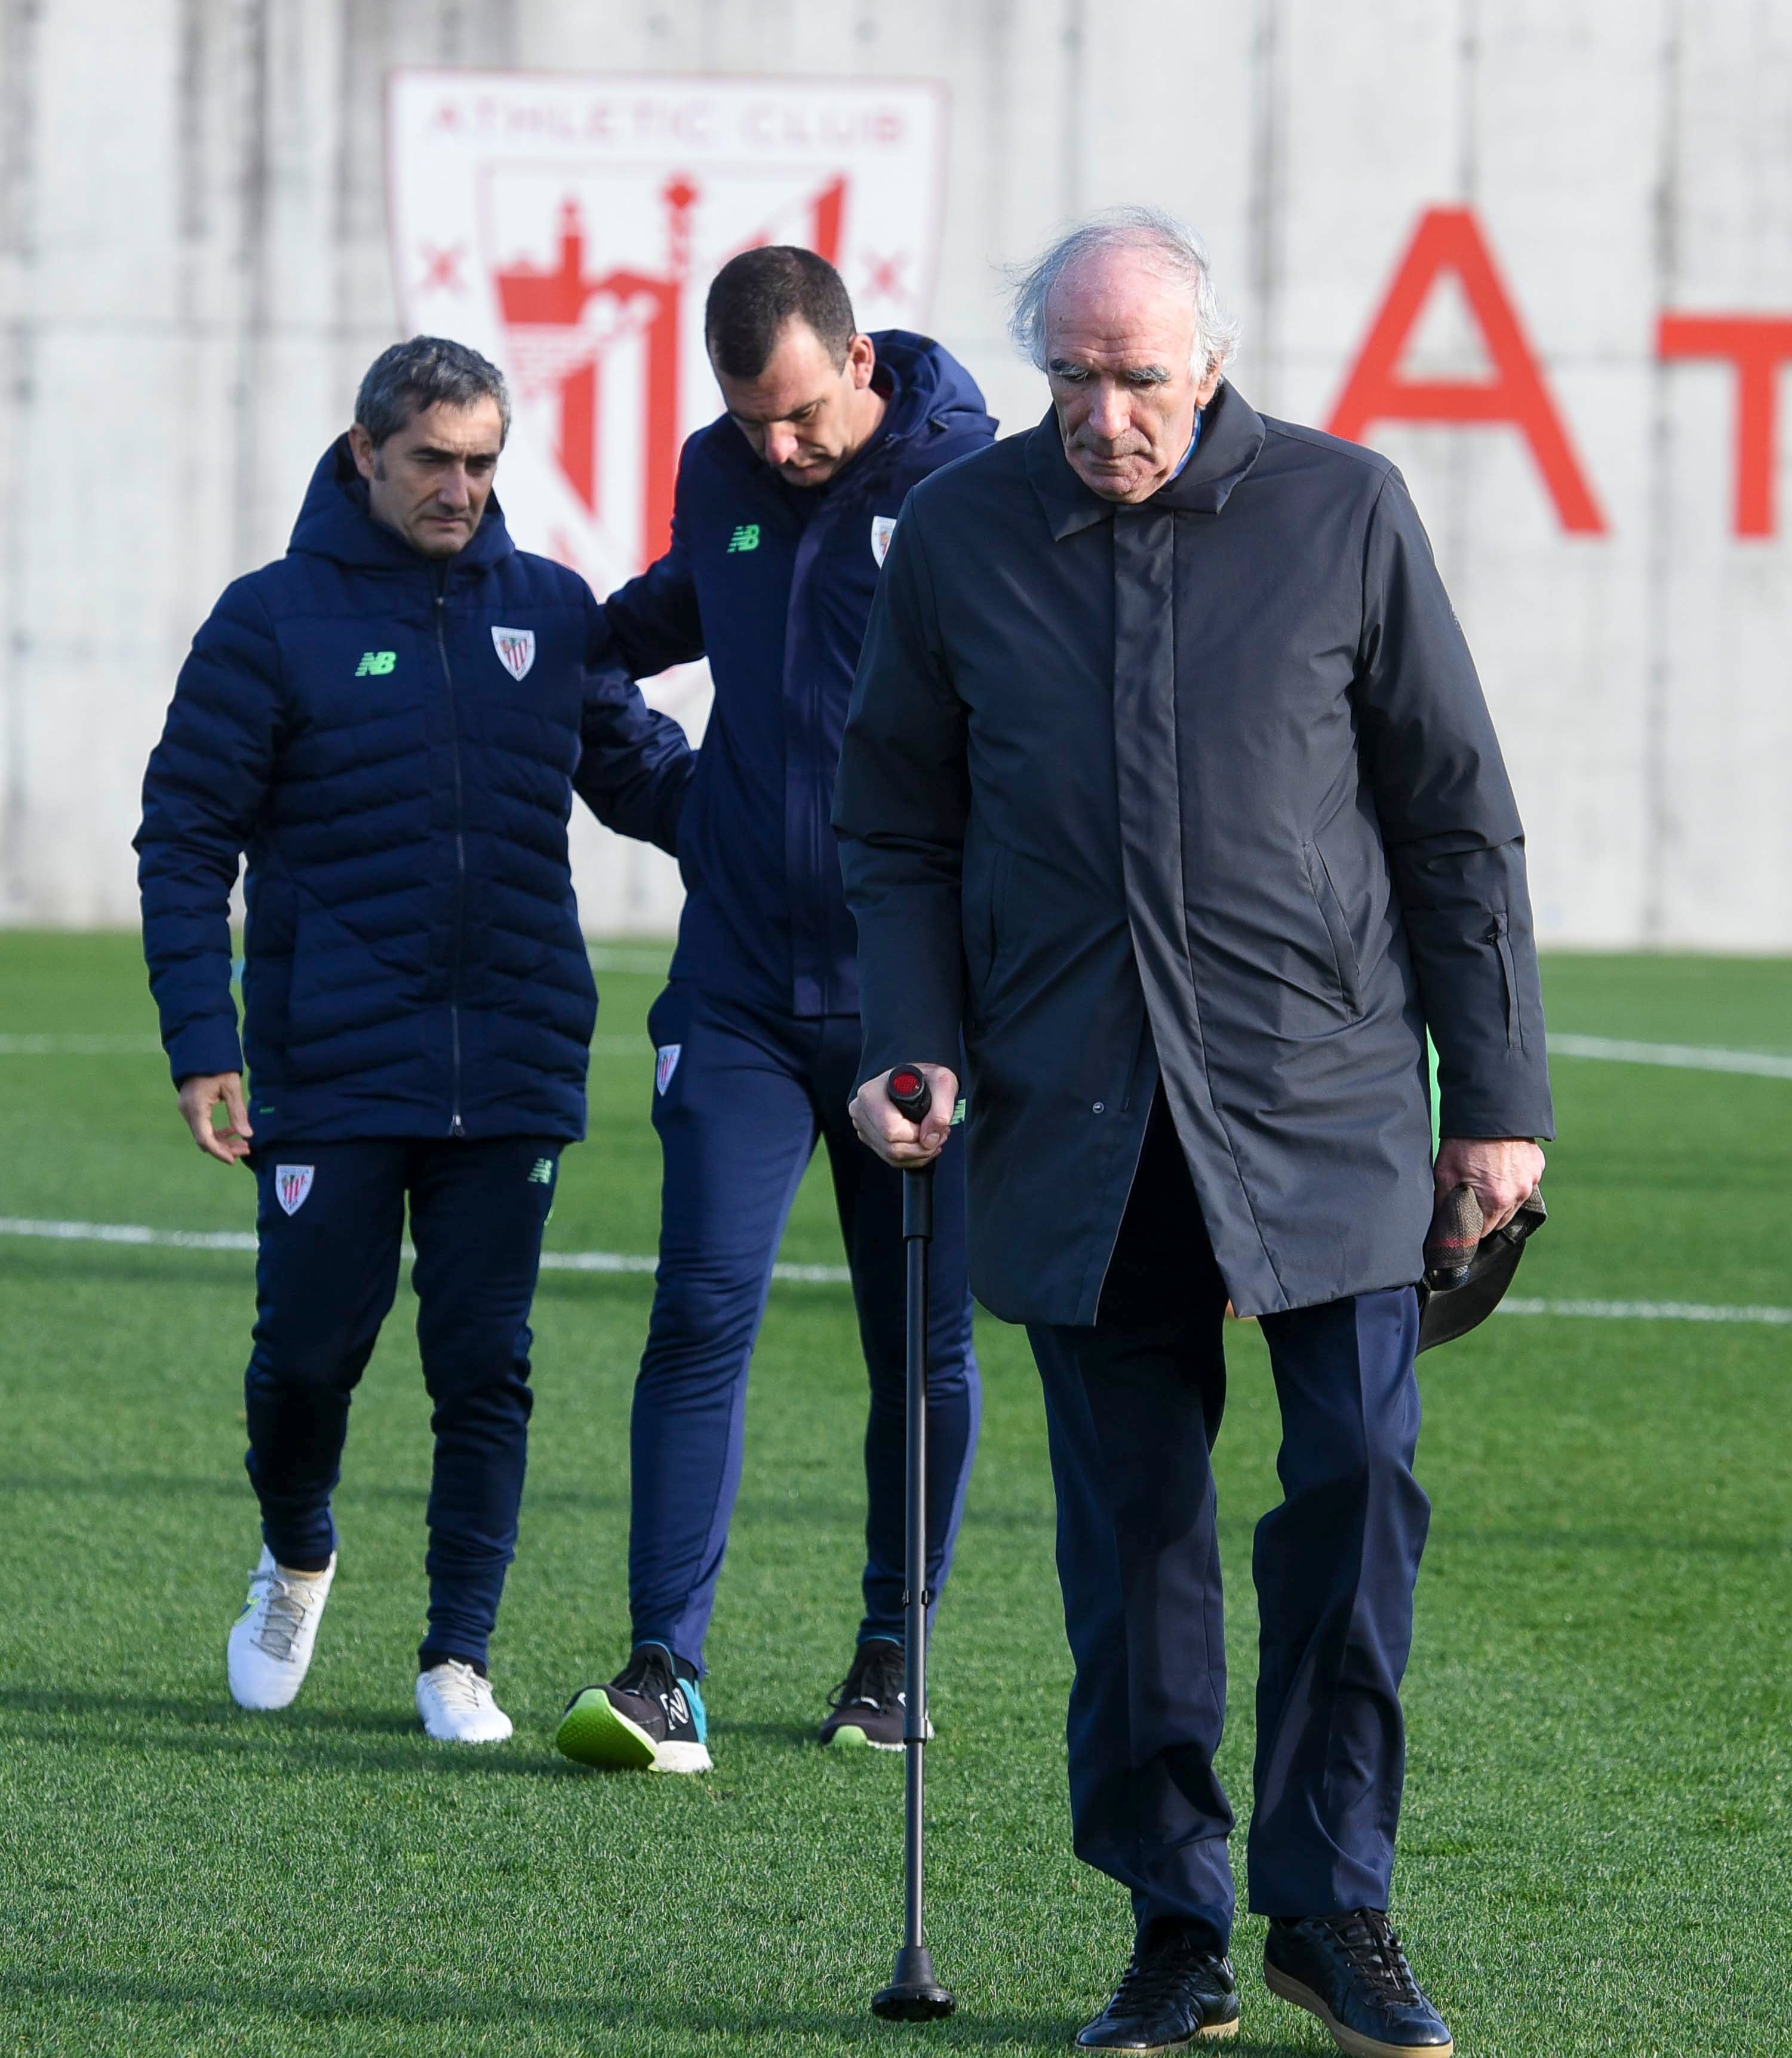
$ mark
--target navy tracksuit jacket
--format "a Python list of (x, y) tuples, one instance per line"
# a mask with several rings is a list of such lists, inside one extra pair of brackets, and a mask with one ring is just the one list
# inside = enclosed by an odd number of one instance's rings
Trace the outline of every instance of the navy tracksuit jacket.
[[(688, 894), (670, 983), (650, 1023), (659, 1056), (653, 1115), (665, 1152), (661, 1265), (634, 1412), (630, 1599), (636, 1641), (659, 1641), (697, 1670), (740, 1472), (746, 1373), (785, 1218), (818, 1137), (827, 1143), (872, 1391), (867, 1442), (868, 1551), (861, 1636), (900, 1638), (904, 1373), (900, 1178), (858, 1144), (844, 1114), (860, 1059), (855, 924), (845, 905), (830, 810), (848, 701), (888, 537), (910, 487), (943, 465), (988, 444), (995, 427), (970, 375), (935, 342), (900, 331), (874, 337), (886, 415), (875, 436), (826, 487), (788, 486), (725, 416), (690, 438), (681, 455), (671, 545), (665, 557), (604, 603), (607, 654), (637, 678), (707, 655), (716, 698), (679, 832), (679, 860)], [(941, 1165), (933, 1279), (930, 1583), (937, 1593), (948, 1565), (976, 1436), (979, 1399), (964, 1257), (963, 1163), (956, 1142)]]
[[(586, 1055), (598, 1003), (567, 866), (566, 824), (574, 787), (610, 826), (672, 849), (693, 761), (678, 725), (647, 709), (630, 679), (602, 661), (605, 635), (594, 597), (572, 571), (515, 549), (495, 498), (472, 541), (451, 560), (428, 560), (372, 518), (343, 437), (318, 465), (286, 558), (232, 584), (196, 638), (145, 778), (139, 849), (145, 951), (174, 1079), (248, 1068), (260, 1202), (257, 1318), (248, 1383), (251, 1472), (275, 1557), (300, 1569), (325, 1563), (336, 1542), (329, 1508), (352, 1390), (393, 1298), (407, 1200), (415, 1243), (419, 1336), (437, 1443), (430, 1513), (431, 1629), (423, 1655), (482, 1663), (515, 1540), (530, 1399), (527, 1317), (561, 1146), (584, 1133)], [(229, 898), (240, 852), (248, 858), (242, 1041), (230, 989)]]

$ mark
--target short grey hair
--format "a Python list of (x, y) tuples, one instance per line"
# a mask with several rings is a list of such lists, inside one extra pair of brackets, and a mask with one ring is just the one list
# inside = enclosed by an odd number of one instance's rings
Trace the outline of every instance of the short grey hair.
[(1033, 263), (1011, 272), (1012, 294), (1008, 331), (1017, 348), (1041, 371), (1047, 370), (1046, 313), (1049, 294), (1067, 271), (1088, 256), (1116, 249), (1146, 250), (1160, 260), (1163, 270), (1188, 292), (1196, 318), (1196, 369), (1202, 375), (1222, 370), (1238, 347), (1239, 324), (1219, 305), (1205, 247), (1197, 232), (1170, 213), (1153, 205), (1125, 205), (1096, 214), (1061, 234)]
[(464, 409), (488, 398), (495, 401), (500, 413), (503, 437), (507, 439), (511, 419), (511, 397), (504, 375), (498, 367), (470, 347), (448, 339), (420, 335), (388, 348), (372, 363), (360, 383), (355, 405), (355, 418), (376, 447), (406, 427), (414, 415), (439, 403)]

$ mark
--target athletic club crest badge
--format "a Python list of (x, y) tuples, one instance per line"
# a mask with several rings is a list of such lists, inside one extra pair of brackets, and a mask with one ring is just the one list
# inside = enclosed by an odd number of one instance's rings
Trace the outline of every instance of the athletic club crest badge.
[(871, 546), (872, 554), (878, 566), (881, 567), (885, 559), (896, 525), (896, 517), (873, 515), (871, 521)]
[(315, 1168), (311, 1166), (283, 1166), (276, 1168), (275, 1183), (276, 1198), (284, 1214), (289, 1217), (294, 1215), (308, 1197), (314, 1182)]
[(499, 363), (510, 379), (516, 413), (503, 460), (505, 509), (514, 534), (581, 573), (600, 594), (613, 590), (668, 550), (680, 454), (686, 439), (715, 417), (715, 391), (703, 337), (708, 284), (729, 257), (759, 244), (799, 244), (828, 259), (846, 280), (861, 328), (927, 329), (943, 212), (949, 103), (943, 84), (891, 79), (404, 69), (389, 75), (386, 133), (395, 284), (405, 332), (452, 336)]
[(534, 630), (493, 626), (491, 634), (497, 655), (513, 677), (520, 681), (532, 667), (536, 651), (536, 640)]
[(658, 1047), (656, 1058), (655, 1079), (656, 1093), (662, 1097), (666, 1092), (681, 1055), (681, 1044), (676, 1043)]

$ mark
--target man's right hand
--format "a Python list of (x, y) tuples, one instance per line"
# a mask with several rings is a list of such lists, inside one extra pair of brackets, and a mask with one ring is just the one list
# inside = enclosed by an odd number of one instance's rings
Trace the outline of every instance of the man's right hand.
[[(237, 1071), (219, 1075), (189, 1075), (180, 1083), (177, 1104), (200, 1150), (227, 1165), (245, 1160), (250, 1152), (252, 1134), (244, 1095), (242, 1075)], [(227, 1126), (221, 1130), (213, 1126), (213, 1110), (221, 1101), (227, 1111)]]
[(888, 1163), (904, 1169), (917, 1168), (936, 1160), (949, 1134), (959, 1094), (958, 1077), (948, 1067), (923, 1063), (918, 1068), (930, 1086), (932, 1099), (929, 1112), (918, 1125), (898, 1111), (889, 1098), (888, 1084), (893, 1067), (858, 1086), (848, 1110), (860, 1139)]

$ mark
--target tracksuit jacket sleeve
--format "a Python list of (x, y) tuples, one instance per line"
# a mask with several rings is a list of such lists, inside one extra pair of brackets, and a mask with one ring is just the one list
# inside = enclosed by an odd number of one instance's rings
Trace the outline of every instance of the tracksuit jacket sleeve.
[(617, 832), (656, 844), (676, 857), (679, 819), (697, 758), (677, 720), (649, 707), (629, 671), (609, 655), (602, 610), (592, 600), (592, 625), (581, 727), (582, 749), (573, 785), (599, 820)]
[(1428, 1026), (1438, 1051), (1441, 1134), (1446, 1137), (1552, 1136), (1554, 1133), (1539, 971), (1527, 881), (1522, 826), (1478, 677), (1421, 525), (1398, 472), (1389, 473), (1369, 518), (1364, 564), (1363, 626), (1356, 691), (1361, 741)]
[(142, 823), (137, 836), (145, 950), (173, 1079), (241, 1070), (243, 1062), (231, 982), (229, 906), (240, 855), (252, 840), (269, 786), (283, 714), (278, 654), (271, 622), (245, 582), (229, 587), (198, 634), (179, 677), (161, 741), (151, 757), (145, 778)]
[(597, 633), (598, 655), (623, 667), (637, 681), (705, 655), (705, 646), (696, 586), (689, 566), (684, 510), (685, 471), (681, 463), (675, 496), (671, 538), (667, 551), (643, 573), (615, 591), (599, 608)]
[(911, 503), (903, 511), (874, 598), (846, 723), (833, 807), (847, 900), (856, 921), (864, 1043), (860, 1078), (872, 1078), (898, 1063), (923, 1061), (959, 1068), (964, 985), (961, 879), (969, 805), (966, 711), (952, 685), (939, 631), (925, 545)]

